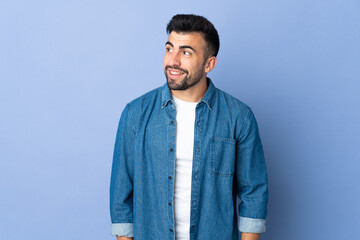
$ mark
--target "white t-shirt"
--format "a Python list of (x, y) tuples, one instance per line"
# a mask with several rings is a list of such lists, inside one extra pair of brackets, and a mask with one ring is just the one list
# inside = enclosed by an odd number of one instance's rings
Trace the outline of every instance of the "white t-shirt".
[(175, 227), (175, 234), (176, 240), (189, 240), (190, 218), (191, 188), (192, 166), (193, 153), (194, 135), (195, 109), (198, 102), (188, 102), (177, 98), (173, 96), (175, 107), (177, 112), (176, 117), (176, 146), (175, 183), (174, 195)]

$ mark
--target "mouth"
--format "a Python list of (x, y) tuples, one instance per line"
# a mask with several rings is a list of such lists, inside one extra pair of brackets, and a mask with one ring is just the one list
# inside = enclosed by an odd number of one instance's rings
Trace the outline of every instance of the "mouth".
[(176, 79), (182, 77), (185, 73), (182, 71), (174, 69), (169, 69), (171, 68), (167, 69), (168, 76), (173, 79)]

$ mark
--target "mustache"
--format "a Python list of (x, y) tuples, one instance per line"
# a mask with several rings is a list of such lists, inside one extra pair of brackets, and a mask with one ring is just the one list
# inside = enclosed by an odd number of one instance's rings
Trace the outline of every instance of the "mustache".
[(177, 66), (173, 66), (167, 65), (165, 68), (165, 70), (168, 70), (170, 68), (177, 70), (179, 70), (187, 74), (188, 74), (188, 71)]

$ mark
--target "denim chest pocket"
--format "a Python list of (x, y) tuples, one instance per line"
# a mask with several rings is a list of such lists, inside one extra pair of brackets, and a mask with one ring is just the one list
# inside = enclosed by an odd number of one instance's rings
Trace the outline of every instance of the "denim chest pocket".
[(212, 137), (210, 141), (210, 174), (223, 177), (230, 177), (234, 175), (235, 163), (236, 140), (237, 139), (226, 138)]

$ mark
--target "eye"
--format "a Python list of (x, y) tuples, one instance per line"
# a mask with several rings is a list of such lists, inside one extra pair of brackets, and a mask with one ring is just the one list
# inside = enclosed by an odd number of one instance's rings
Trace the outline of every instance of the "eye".
[(191, 53), (187, 51), (183, 51), (184, 55), (189, 56), (191, 55)]
[(167, 47), (166, 50), (166, 52), (172, 52), (173, 50), (171, 48)]

